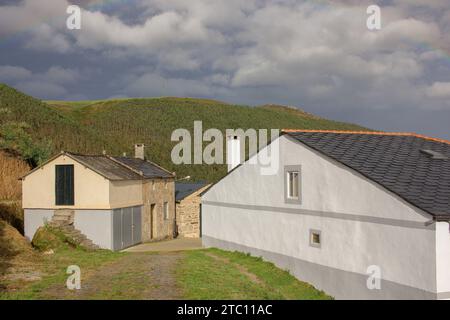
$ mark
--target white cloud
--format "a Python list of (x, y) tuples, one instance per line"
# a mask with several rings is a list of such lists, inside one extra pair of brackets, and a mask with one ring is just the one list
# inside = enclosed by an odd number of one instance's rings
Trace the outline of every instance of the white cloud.
[(428, 96), (428, 97), (437, 98), (441, 98), (446, 99), (450, 98), (450, 82), (436, 82), (427, 88), (426, 92)]
[[(374, 32), (366, 28), (366, 7), (372, 1), (334, 1), (335, 5), (318, 4), (314, 1), (214, 0), (139, 0), (141, 11), (136, 13), (136, 20), (122, 21), (119, 15), (83, 8), (81, 30), (68, 31), (65, 27), (65, 0), (55, 2), (46, 0), (37, 5), (36, 1), (25, 0), (22, 6), (9, 6), (0, 10), (0, 30), (8, 34), (25, 29), (28, 37), (24, 45), (34, 50), (71, 54), (92, 53), (91, 61), (115, 66), (123, 63), (127, 69), (115, 77), (109, 77), (105, 82), (110, 95), (163, 95), (225, 97), (254, 101), (278, 99), (291, 104), (316, 103), (330, 108), (335, 105), (347, 108), (406, 107), (425, 108), (434, 105), (443, 106), (440, 99), (446, 94), (440, 85), (427, 86), (438, 79), (432, 79), (435, 64), (442, 63), (442, 51), (422, 48), (445, 47), (450, 29), (450, 12), (444, 5), (447, 1), (435, 0), (426, 9), (424, 0), (407, 1), (397, 0), (382, 7), (382, 30)], [(76, 84), (83, 77), (75, 71), (55, 68), (31, 76), (33, 80), (58, 85)], [(446, 80), (445, 75), (438, 78), (443, 84)], [(47, 91), (57, 92), (56, 88), (47, 87)]]

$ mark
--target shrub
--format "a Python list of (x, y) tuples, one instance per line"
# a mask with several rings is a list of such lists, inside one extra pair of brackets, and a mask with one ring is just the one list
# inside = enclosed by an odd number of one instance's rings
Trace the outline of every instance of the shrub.
[(66, 248), (71, 247), (73, 248), (78, 247), (77, 243), (71, 238), (65, 235), (62, 231), (57, 228), (52, 227), (47, 224), (38, 229), (35, 234), (32, 240), (32, 246), (41, 251), (51, 250), (49, 249), (56, 250), (62, 248)]
[(42, 163), (50, 156), (51, 150), (51, 142), (43, 140), (44, 141), (33, 141), (32, 137), (27, 131), (30, 127), (24, 122), (18, 122), (10, 121), (0, 125), (0, 149), (4, 149), (16, 152), (26, 161), (30, 163), (30, 165), (34, 167)]

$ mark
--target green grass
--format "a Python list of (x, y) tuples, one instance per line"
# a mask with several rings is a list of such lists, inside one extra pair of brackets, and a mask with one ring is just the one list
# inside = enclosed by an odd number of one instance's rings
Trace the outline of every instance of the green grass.
[[(281, 270), (271, 263), (264, 261), (260, 258), (254, 257), (238, 252), (229, 252), (216, 249), (187, 252), (187, 259), (178, 267), (177, 276), (187, 299), (302, 299), (330, 299), (332, 298), (308, 284), (298, 280), (286, 271)], [(256, 279), (252, 278), (247, 274), (252, 274)], [(219, 258), (210, 257), (211, 254)]]
[(39, 264), (39, 269), (44, 275), (42, 280), (29, 284), (25, 284), (16, 290), (0, 291), (0, 300), (11, 299), (27, 300), (32, 299), (46, 299), (46, 291), (55, 284), (63, 284), (67, 281), (68, 274), (66, 274), (67, 267), (71, 265), (78, 265), (81, 270), (81, 276), (82, 280), (87, 275), (106, 263), (112, 262), (122, 257), (126, 253), (118, 253), (107, 250), (101, 250), (89, 252), (81, 249), (61, 248), (52, 255), (46, 255), (41, 257), (41, 261), (35, 263), (35, 268)]
[[(105, 250), (92, 252), (66, 247), (57, 250), (55, 254), (41, 257), (39, 270), (47, 275), (40, 280), (29, 284), (23, 284), (15, 290), (0, 291), (0, 299), (107, 299), (145, 299), (158, 296), (159, 290), (174, 290), (185, 299), (223, 299), (227, 300), (234, 299), (252, 300), (259, 299), (332, 299), (328, 295), (297, 279), (290, 274), (259, 258), (236, 252), (229, 252), (216, 249), (186, 251), (174, 267), (175, 272), (173, 285), (169, 288), (157, 286), (157, 281), (149, 275), (151, 262), (165, 253), (115, 253)], [(70, 291), (65, 288), (67, 277), (66, 270), (69, 265), (76, 265), (80, 267), (83, 292)], [(170, 276), (161, 271), (155, 270), (155, 274), (161, 277)], [(165, 264), (159, 264), (158, 268), (163, 268)]]

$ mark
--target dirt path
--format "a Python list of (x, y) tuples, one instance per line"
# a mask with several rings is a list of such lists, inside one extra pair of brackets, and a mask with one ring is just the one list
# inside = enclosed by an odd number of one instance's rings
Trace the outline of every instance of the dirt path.
[(81, 289), (72, 291), (67, 289), (64, 284), (51, 287), (43, 293), (43, 297), (47, 299), (157, 299), (182, 299), (182, 294), (177, 285), (175, 275), (176, 267), (180, 259), (184, 258), (184, 253), (180, 252), (170, 252), (165, 253), (130, 253), (117, 261), (101, 267), (94, 272), (89, 274), (83, 274), (83, 270), (81, 270), (82, 276)]

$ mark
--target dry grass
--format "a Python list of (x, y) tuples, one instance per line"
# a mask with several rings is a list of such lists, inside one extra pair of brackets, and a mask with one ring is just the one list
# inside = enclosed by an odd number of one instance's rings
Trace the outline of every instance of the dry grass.
[(12, 227), (16, 228), (19, 233), (24, 234), (24, 217), (23, 210), (21, 206), (21, 201), (0, 201), (0, 219), (6, 222), (12, 226)]
[(30, 170), (30, 166), (25, 162), (14, 156), (7, 153), (3, 151), (0, 151), (0, 200), (17, 200), (21, 199), (21, 183), (18, 179)]
[(0, 219), (0, 291), (5, 290), (13, 290), (26, 284), (30, 281), (35, 280), (39, 273), (40, 257), (32, 248), (28, 241), (13, 227), (11, 225)]

